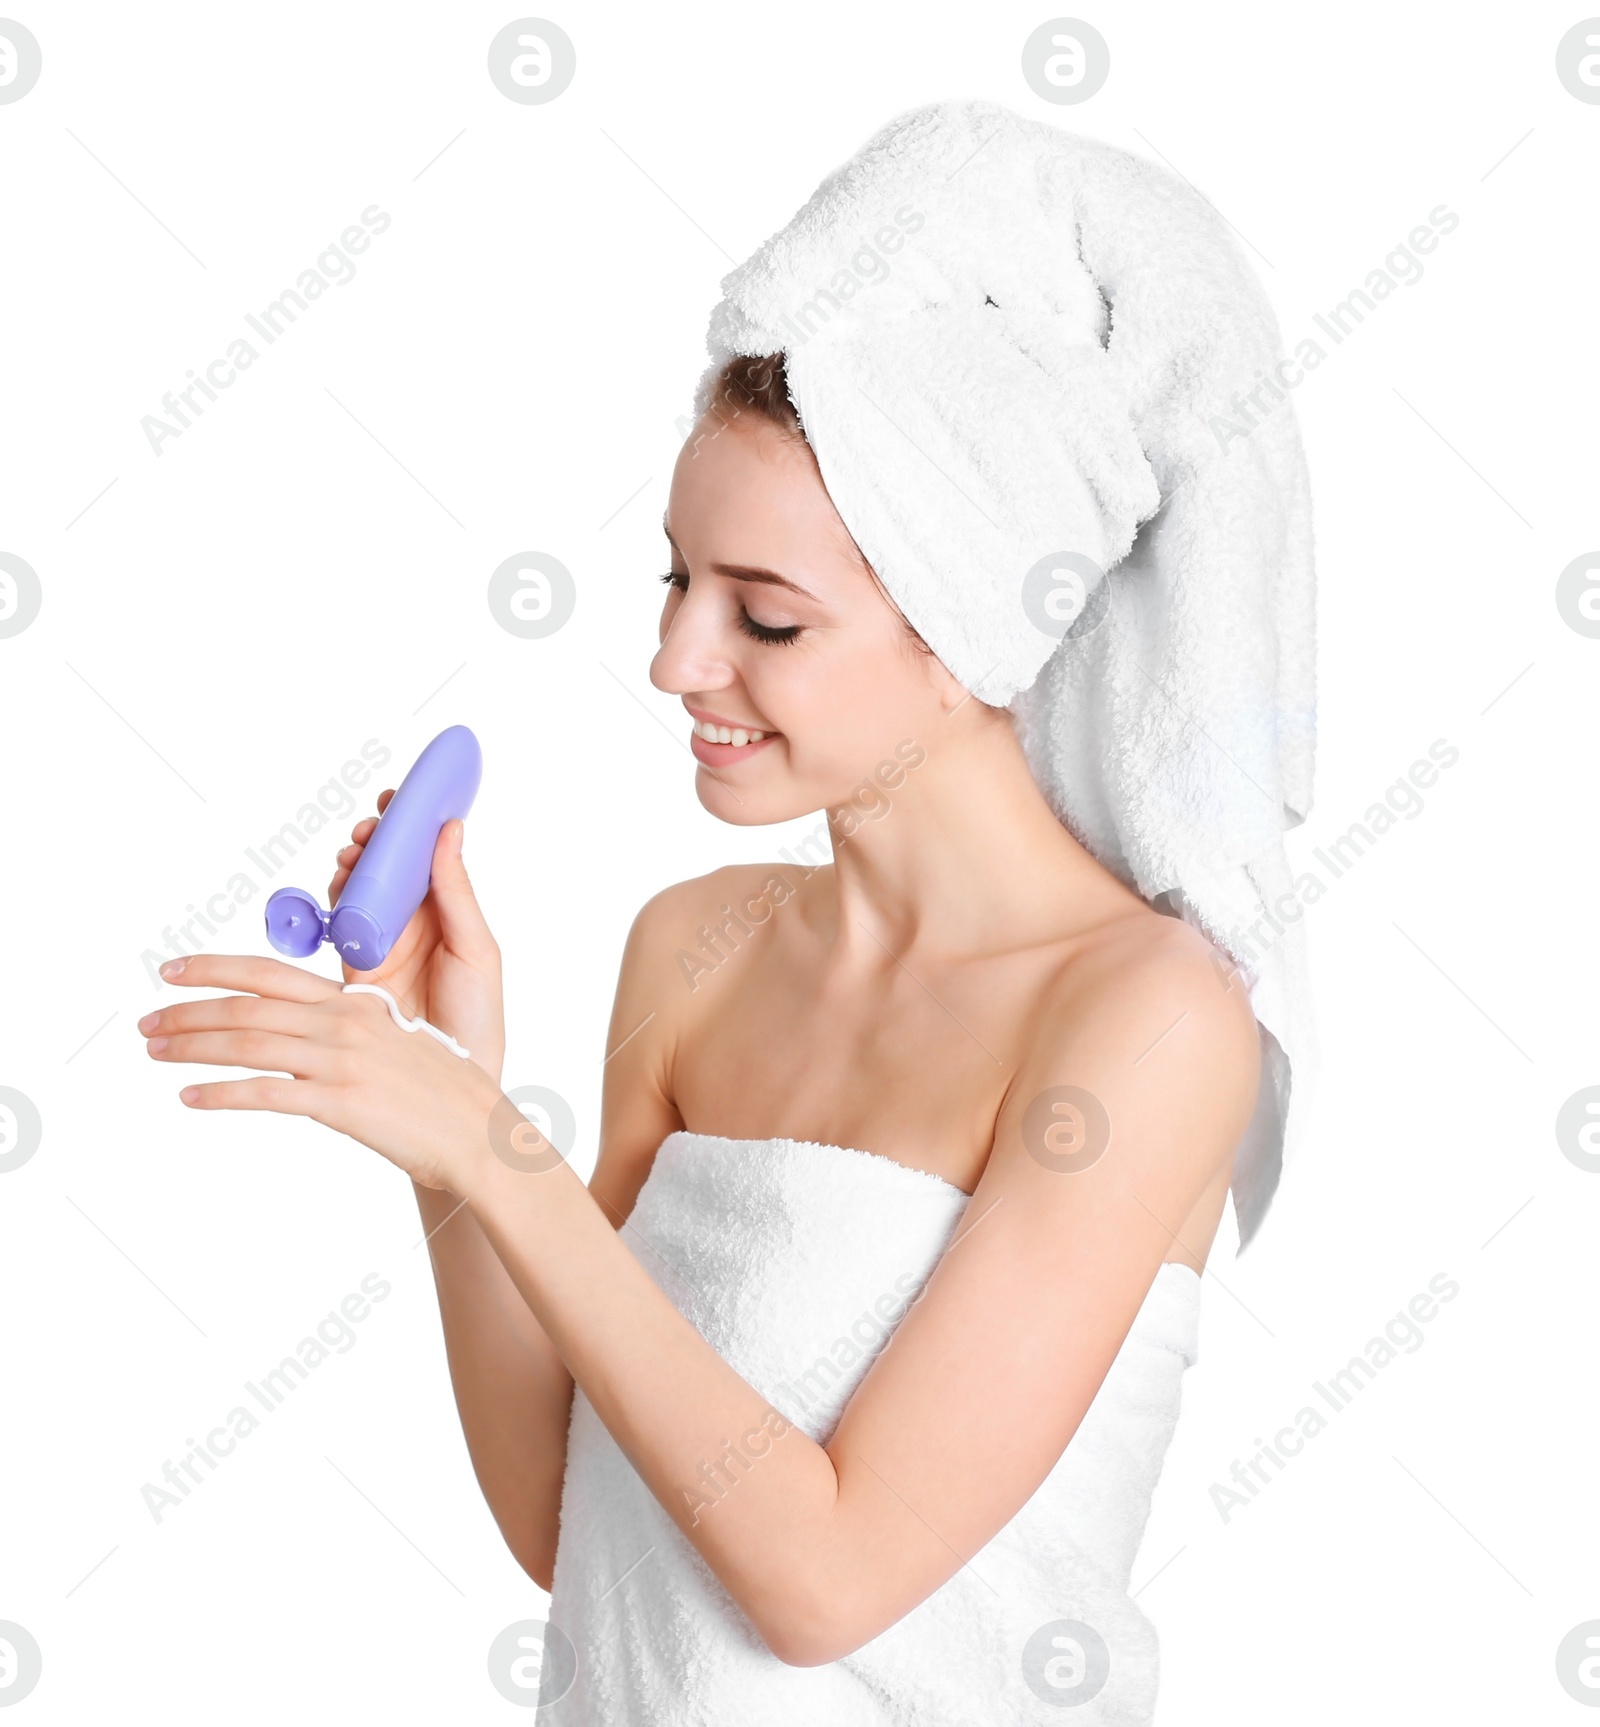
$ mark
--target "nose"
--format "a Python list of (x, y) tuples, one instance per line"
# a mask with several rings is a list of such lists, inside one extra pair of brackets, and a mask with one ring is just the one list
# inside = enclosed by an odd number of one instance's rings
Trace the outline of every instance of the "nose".
[(650, 682), (661, 692), (679, 695), (725, 688), (734, 681), (735, 672), (719, 643), (717, 627), (692, 591), (679, 599), (668, 622), (658, 650), (650, 665)]

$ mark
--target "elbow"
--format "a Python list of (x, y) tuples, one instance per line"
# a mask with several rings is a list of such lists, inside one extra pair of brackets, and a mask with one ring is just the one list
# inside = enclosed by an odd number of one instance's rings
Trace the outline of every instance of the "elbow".
[(534, 1583), (548, 1595), (552, 1593), (555, 1562), (556, 1542), (540, 1533), (520, 1534), (515, 1539), (502, 1528), (502, 1535), (513, 1558)]
[(789, 1667), (806, 1668), (825, 1665), (850, 1652), (849, 1647), (841, 1647), (833, 1637), (786, 1626), (762, 1631), (762, 1639), (769, 1651), (781, 1662)]
[(800, 1668), (820, 1666), (838, 1658), (832, 1651), (831, 1644), (788, 1627), (766, 1629), (761, 1632), (762, 1640), (774, 1657), (787, 1666)]
[(876, 1633), (854, 1631), (848, 1627), (831, 1625), (826, 1627), (785, 1627), (780, 1631), (763, 1631), (762, 1636), (768, 1650), (779, 1660), (790, 1667), (817, 1667), (835, 1662), (855, 1652)]
[(558, 1497), (554, 1505), (520, 1506), (514, 1509), (491, 1503), (491, 1511), (510, 1555), (532, 1581), (547, 1594), (552, 1593), (556, 1557), (560, 1539), (559, 1501)]
[(553, 1556), (542, 1550), (519, 1550), (512, 1548), (512, 1555), (525, 1574), (547, 1595), (553, 1592)]
[(836, 1590), (820, 1594), (795, 1591), (771, 1607), (755, 1625), (767, 1649), (783, 1664), (794, 1667), (816, 1667), (832, 1663), (856, 1651), (877, 1632), (867, 1627), (867, 1617), (852, 1600), (844, 1599)]

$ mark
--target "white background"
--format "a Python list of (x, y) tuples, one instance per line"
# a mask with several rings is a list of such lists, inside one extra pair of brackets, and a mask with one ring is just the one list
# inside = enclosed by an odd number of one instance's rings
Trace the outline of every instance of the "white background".
[[(1461, 225), (1295, 394), (1313, 474), (1320, 572), (1320, 734), (1315, 805), (1292, 859), (1344, 831), (1441, 737), (1461, 758), (1307, 917), (1325, 1057), (1315, 1124), (1258, 1240), (1236, 1264), (1225, 1233), (1205, 1282), (1202, 1343), (1134, 1582), (1163, 1639), (1161, 1722), (1566, 1722), (1583, 1716), (1554, 1678), (1560, 1638), (1600, 1612), (1594, 1467), (1597, 1177), (1560, 1155), (1553, 1122), (1564, 1099), (1596, 1082), (1593, 723), (1600, 644), (1564, 624), (1553, 599), (1559, 570), (1595, 546), (1595, 188), (1600, 112), (1561, 88), (1554, 49), (1582, 11), (1366, 5), (1303, 9), (1084, 2), (1112, 52), (1107, 85), (1082, 106), (1051, 106), (1027, 88), (1018, 57), (1043, 8), (551, 4), (578, 49), (576, 80), (550, 105), (512, 104), (486, 76), (487, 43), (518, 11), (480, 6), (67, 7), (7, 0), (44, 49), (38, 87), (0, 112), (5, 247), (0, 546), (39, 572), (42, 612), (0, 648), (5, 891), (0, 1077), (42, 1112), (40, 1152), (0, 1181), (4, 1492), (0, 1608), (43, 1646), (44, 1678), (18, 1720), (494, 1721), (509, 1715), (484, 1673), (490, 1639), (547, 1602), (502, 1548), (461, 1442), (409, 1183), (376, 1155), (303, 1119), (185, 1112), (179, 1071), (149, 1061), (134, 1021), (182, 992), (151, 983), (143, 958), (374, 737), (394, 768), (275, 878), (323, 892), (347, 828), (439, 728), (471, 724), (487, 759), (465, 855), (508, 962), (509, 1084), (552, 1085), (578, 1114), (577, 1167), (591, 1168), (607, 1016), (625, 929), (651, 892), (727, 861), (773, 856), (802, 829), (727, 829), (700, 810), (678, 701), (651, 690), (666, 491), (719, 282), (887, 118), (936, 97), (977, 95), (1171, 162), (1242, 234), (1293, 342), (1443, 202)], [(139, 1492), (372, 1271), (394, 1292), (278, 1412), (158, 1525)], [(374, 202), (393, 217), (346, 286), (330, 292), (157, 457), (139, 426)], [(1210, 1492), (1442, 1271), (1461, 1292), (1286, 1471), (1225, 1522)], [(490, 570), (524, 549), (558, 556), (579, 586), (573, 620), (549, 640), (514, 639), (488, 612)], [(261, 953), (262, 890), (207, 947)]]

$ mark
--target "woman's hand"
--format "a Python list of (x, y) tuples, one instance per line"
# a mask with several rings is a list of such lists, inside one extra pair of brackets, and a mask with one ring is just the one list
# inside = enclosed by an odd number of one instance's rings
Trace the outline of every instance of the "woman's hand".
[(154, 1059), (264, 1069), (266, 1076), (187, 1086), (180, 1095), (193, 1108), (262, 1109), (307, 1116), (377, 1151), (423, 1186), (454, 1191), (490, 1146), (491, 1118), (501, 1097), (497, 1079), (471, 1059), (458, 1057), (425, 1031), (408, 1032), (396, 1025), (381, 997), (343, 993), (340, 985), (274, 958), (201, 954), (162, 966), (162, 976), (182, 986), (240, 989), (248, 993), (173, 1004), (139, 1021)]
[[(430, 889), (380, 967), (367, 972), (343, 965), (344, 981), (378, 984), (391, 991), (407, 1017), (420, 1017), (447, 1033), (470, 1051), (472, 1059), (499, 1084), (503, 1066), (505, 1039), (501, 953), (475, 897), (459, 850), (464, 824), (458, 819), (444, 824), (435, 847)], [(334, 906), (379, 822), (370, 816), (354, 825), (351, 842), (336, 855), (337, 868), (329, 884), (328, 905)], [(391, 788), (377, 798), (380, 815), (395, 794)]]

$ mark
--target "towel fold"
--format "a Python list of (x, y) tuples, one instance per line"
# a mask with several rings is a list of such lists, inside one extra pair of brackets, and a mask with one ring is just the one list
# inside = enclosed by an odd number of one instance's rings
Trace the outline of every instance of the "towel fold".
[(1056, 814), (1096, 858), (1150, 902), (1202, 928), (1249, 988), (1262, 1036), (1262, 1088), (1256, 1118), (1236, 1154), (1233, 1188), (1242, 1248), (1255, 1235), (1297, 1139), (1288, 1120), (1292, 1077), (1303, 1097), (1315, 1053), (1300, 911), (1281, 837), (1310, 812), (1315, 728), (1313, 575), (1309, 488), (1292, 402), (1272, 380), (1281, 349), (1274, 312), (1226, 222), (1197, 190), (1162, 166), (984, 101), (946, 101), (902, 113), (827, 177), (788, 223), (723, 280), (694, 407), (705, 412), (716, 373), (731, 356), (784, 352), (791, 396), (838, 514), (898, 605), (957, 679), (986, 704), (1010, 707), (1032, 772)]

